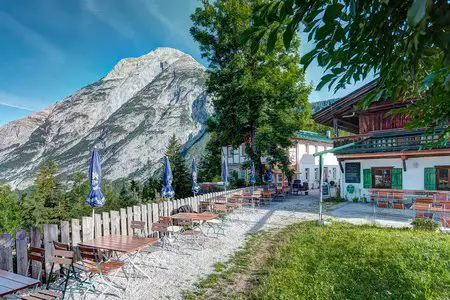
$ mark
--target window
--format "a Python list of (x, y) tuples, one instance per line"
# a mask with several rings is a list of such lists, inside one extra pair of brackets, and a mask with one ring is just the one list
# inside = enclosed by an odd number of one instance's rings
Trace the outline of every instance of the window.
[(391, 189), (392, 187), (392, 167), (376, 167), (372, 168), (372, 187), (375, 188), (382, 188)]
[(309, 181), (309, 168), (305, 168), (305, 180), (308, 181)]
[(450, 190), (450, 179), (449, 175), (450, 171), (450, 166), (438, 166), (437, 168), (436, 166), (436, 171), (437, 189), (440, 190)]

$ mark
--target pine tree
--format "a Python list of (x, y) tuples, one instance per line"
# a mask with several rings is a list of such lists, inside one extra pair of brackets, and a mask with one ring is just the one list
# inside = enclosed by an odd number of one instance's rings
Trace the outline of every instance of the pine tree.
[(0, 184), (0, 233), (9, 233), (13, 235), (15, 234), (15, 230), (25, 228), (26, 224), (25, 219), (25, 213), (22, 200), (18, 200), (18, 195), (12, 191), (8, 185)]
[(119, 194), (119, 200), (118, 200), (120, 207), (124, 208), (127, 207), (133, 206), (139, 204), (140, 200), (136, 193), (131, 190), (127, 183), (124, 183), (121, 190)]
[(144, 184), (142, 193), (142, 197), (143, 203), (146, 203), (151, 202), (155, 200), (157, 196), (157, 190), (158, 186), (160, 186), (157, 180), (150, 176)]
[(165, 154), (169, 159), (171, 166), (173, 175), (173, 179), (172, 186), (175, 192), (175, 198), (177, 199), (184, 198), (192, 196), (192, 188), (190, 180), (190, 175), (186, 163), (184, 156), (181, 153), (181, 146), (177, 140), (175, 135), (173, 135), (170, 140)]

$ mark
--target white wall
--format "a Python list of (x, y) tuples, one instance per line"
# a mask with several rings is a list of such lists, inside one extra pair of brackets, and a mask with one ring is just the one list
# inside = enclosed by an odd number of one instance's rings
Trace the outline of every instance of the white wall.
[[(442, 156), (438, 157), (431, 157), (409, 158), (406, 161), (406, 167), (407, 171), (402, 174), (403, 179), (402, 188), (408, 190), (424, 190), (424, 168), (433, 167), (440, 165), (450, 165), (450, 156)], [(373, 167), (384, 167), (403, 168), (403, 164), (400, 158), (382, 158), (378, 159), (350, 160), (343, 161), (344, 171), (345, 169), (345, 164), (352, 162), (361, 162), (361, 173), (360, 184), (354, 183), (345, 184), (345, 174), (342, 174), (341, 181), (341, 196), (345, 196), (349, 200), (354, 197), (360, 197), (369, 195), (368, 189), (363, 189), (363, 169), (369, 169)], [(349, 184), (355, 185), (355, 193), (350, 195), (347, 194), (346, 189)]]

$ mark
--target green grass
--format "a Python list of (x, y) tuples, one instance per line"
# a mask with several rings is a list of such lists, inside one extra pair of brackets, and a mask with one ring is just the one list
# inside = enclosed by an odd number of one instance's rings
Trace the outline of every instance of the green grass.
[[(194, 298), (211, 298), (218, 299), (229, 298), (252, 299), (450, 299), (450, 237), (441, 233), (403, 229), (393, 229), (351, 225), (346, 223), (336, 223), (332, 225), (319, 227), (315, 222), (303, 222), (279, 231), (263, 234), (256, 237), (236, 256), (226, 263), (217, 267), (213, 277), (204, 281), (210, 280), (210, 285), (201, 287)], [(245, 286), (238, 280), (245, 277)]]

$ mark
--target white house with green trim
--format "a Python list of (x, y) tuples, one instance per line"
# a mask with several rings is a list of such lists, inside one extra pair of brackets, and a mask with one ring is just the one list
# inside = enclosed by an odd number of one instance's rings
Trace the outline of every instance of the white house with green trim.
[[(365, 110), (358, 109), (356, 105), (366, 95), (376, 87), (376, 80), (357, 90), (315, 113), (313, 118), (318, 123), (334, 127), (333, 147), (331, 151), (336, 157), (343, 175), (341, 179), (341, 194), (348, 199), (367, 196), (375, 191), (403, 191), (420, 194), (447, 193), (450, 189), (450, 145), (449, 141), (437, 144), (439, 134), (439, 130), (428, 132), (424, 130), (406, 131), (403, 126), (409, 121), (408, 115), (391, 115), (386, 113), (393, 109), (411, 105), (411, 101), (381, 101), (374, 104)], [(339, 137), (339, 128), (354, 135)]]

